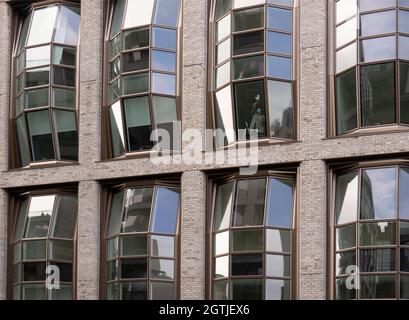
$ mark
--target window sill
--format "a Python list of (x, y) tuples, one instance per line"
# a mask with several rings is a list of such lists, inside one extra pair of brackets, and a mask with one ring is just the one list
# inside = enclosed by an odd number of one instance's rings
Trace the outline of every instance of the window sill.
[(54, 161), (47, 161), (30, 163), (28, 166), (16, 168), (13, 168), (2, 172), (10, 172), (21, 171), (38, 169), (51, 168), (69, 166), (79, 165), (80, 164), (76, 161), (56, 161), (52, 160)]
[(121, 156), (120, 156), (113, 158), (108, 158), (95, 162), (98, 163), (105, 163), (115, 161), (119, 161), (137, 159), (142, 159), (149, 158), (152, 156), (172, 156), (181, 153), (178, 151), (161, 151), (161, 152), (150, 150), (145, 150), (147, 151), (143, 151), (129, 152)]
[(348, 138), (357, 138), (362, 136), (381, 135), (385, 134), (402, 133), (409, 132), (409, 126), (399, 125), (395, 125), (391, 126), (383, 126), (359, 129), (345, 134), (335, 136), (331, 136), (324, 139), (322, 140), (332, 140)]

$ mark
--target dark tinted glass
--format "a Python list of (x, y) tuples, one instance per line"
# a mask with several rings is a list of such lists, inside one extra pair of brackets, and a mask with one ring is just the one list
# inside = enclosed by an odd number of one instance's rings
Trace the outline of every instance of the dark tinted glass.
[(60, 67), (54, 67), (54, 84), (73, 87), (75, 86), (75, 70), (73, 69), (64, 68)]
[(336, 107), (337, 133), (342, 134), (353, 129), (357, 127), (357, 119), (356, 96), (356, 68), (349, 71), (336, 77), (335, 81), (336, 103)]
[(387, 272), (396, 270), (396, 258), (395, 249), (378, 249), (374, 250), (370, 249), (366, 250), (360, 249), (360, 272)]
[(400, 63), (400, 100), (401, 123), (409, 124), (409, 64), (405, 63)]
[(40, 68), (27, 70), (26, 75), (26, 87), (34, 87), (44, 85), (48, 85), (49, 83), (49, 67), (43, 67), (45, 68)]
[(256, 77), (264, 75), (264, 55), (254, 56), (236, 59), (235, 58), (233, 62), (234, 74), (234, 79), (242, 79)]
[(258, 32), (247, 33), (235, 35), (233, 39), (234, 43), (233, 48), (233, 54), (238, 55), (250, 53), (255, 52), (259, 52), (264, 50), (264, 31), (256, 31)]
[(123, 70), (124, 72), (128, 72), (146, 69), (150, 68), (149, 67), (149, 50), (139, 50), (141, 51), (136, 51), (129, 53), (125, 53), (123, 56)]
[(150, 46), (149, 45), (149, 29), (145, 29), (141, 30), (133, 30), (125, 32), (124, 33), (124, 49), (127, 50), (141, 48)]
[(240, 31), (253, 29), (263, 27), (264, 25), (264, 10), (263, 6), (258, 8), (253, 8), (234, 12), (234, 31)]
[(123, 279), (142, 278), (146, 278), (147, 276), (147, 262), (146, 258), (144, 259), (143, 259), (139, 258), (141, 259), (127, 259), (121, 260), (121, 278)]
[(263, 275), (263, 260), (261, 254), (248, 254), (244, 255), (232, 255), (232, 275), (235, 276), (259, 275)]
[(262, 280), (258, 279), (242, 279), (240, 280), (232, 280), (231, 291), (232, 289), (231, 298), (234, 300), (262, 300)]

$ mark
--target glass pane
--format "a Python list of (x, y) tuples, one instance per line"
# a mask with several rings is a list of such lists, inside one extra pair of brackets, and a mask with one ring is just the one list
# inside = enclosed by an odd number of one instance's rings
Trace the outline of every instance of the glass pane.
[(386, 37), (371, 39), (363, 40), (361, 41), (360, 60), (362, 62), (370, 62), (383, 60), (394, 59), (396, 58), (396, 40), (395, 36)]
[(246, 138), (249, 138), (250, 130), (258, 130), (258, 137), (266, 137), (266, 125), (265, 108), (264, 81), (253, 81), (255, 82), (237, 83), (235, 86), (236, 118), (236, 123), (237, 129), (246, 130)]
[(26, 52), (22, 52), (16, 59), (16, 75), (19, 75), (22, 71), (23, 73), (26, 64), (25, 53)]
[(397, 185), (396, 168), (383, 168), (379, 169), (364, 170), (362, 176), (361, 207), (361, 219), (379, 219), (396, 218), (397, 196)]
[(407, 222), (400, 222), (400, 244), (402, 245), (409, 246), (409, 223)]
[(107, 231), (107, 237), (111, 237), (112, 236), (120, 233), (122, 220), (121, 218), (122, 216), (122, 205), (124, 193), (123, 191), (113, 194), (111, 202), (110, 216)]
[(115, 2), (115, 6), (113, 11), (111, 28), (110, 37), (111, 38), (119, 32), (121, 28), (122, 24), (123, 16), (124, 14), (126, 1), (121, 0)]
[(124, 32), (124, 48), (125, 50), (136, 49), (146, 47), (150, 46), (149, 45), (149, 29), (139, 29), (135, 30), (132, 30)]
[(156, 50), (152, 50), (152, 63), (151, 68), (157, 70), (172, 72), (176, 72), (176, 53), (172, 52), (160, 51)]
[(120, 59), (118, 58), (116, 59), (110, 63), (109, 64), (109, 81), (113, 81), (112, 80), (117, 78), (120, 74)]
[(217, 20), (225, 14), (232, 9), (232, 4), (233, 0), (217, 0), (215, 6), (215, 20)]
[(218, 65), (226, 60), (230, 58), (231, 52), (231, 40), (230, 38), (228, 39), (216, 46), (216, 65)]
[[(107, 300), (117, 300), (117, 287), (116, 283), (114, 284), (107, 284)], [(123, 1), (118, 1), (121, 2), (125, 2)]]
[(355, 247), (356, 245), (356, 224), (348, 226), (339, 228), (336, 229), (336, 250), (341, 250)]
[(253, 29), (260, 28), (264, 26), (264, 7), (259, 7), (257, 8), (253, 8), (245, 10), (237, 11), (234, 14), (234, 31), (241, 31)]
[(78, 202), (76, 196), (67, 196), (59, 195), (57, 198), (55, 215), (54, 216), (51, 237), (71, 239), (74, 238), (74, 233), (76, 224), (77, 206)]
[(401, 249), (400, 252), (400, 271), (403, 272), (409, 272), (409, 249)]
[(110, 127), (111, 135), (112, 151), (114, 158), (124, 153), (125, 149), (124, 127), (122, 117), (122, 110), (121, 105), (119, 101), (109, 108)]
[(21, 280), (21, 264), (16, 264), (18, 265), (13, 265), (13, 269), (12, 282), (15, 283), (20, 282)]
[(50, 6), (35, 10), (34, 12), (27, 44), (27, 46), (31, 46), (43, 43), (51, 42), (54, 30), (56, 18), (58, 10), (58, 6)]
[(401, 276), (400, 279), (401, 283), (400, 284), (400, 298), (403, 299), (409, 299), (409, 276)]
[(28, 199), (25, 199), (20, 202), (19, 212), (18, 210), (18, 215), (15, 227), (14, 232), (13, 240), (14, 242), (19, 240), (22, 239), (24, 233), (25, 223), (27, 213)]
[(338, 176), (336, 182), (335, 209), (335, 213), (336, 219), (335, 221), (336, 225), (339, 225), (355, 221), (357, 220), (358, 200), (358, 172), (354, 172), (343, 175)]
[(69, 241), (51, 240), (50, 242), (49, 255), (49, 259), (54, 260), (61, 261), (65, 261), (72, 262), (73, 260), (73, 241)]
[(27, 108), (45, 107), (48, 106), (49, 102), (49, 90), (50, 89), (46, 88), (45, 89), (41, 89), (26, 91), (26, 98)]
[(149, 50), (139, 50), (141, 51), (136, 51), (129, 53), (127, 53), (123, 54), (123, 62), (122, 66), (124, 72), (128, 72), (141, 70), (148, 69), (149, 67)]
[[(180, 138), (179, 132), (174, 132), (174, 125), (177, 120), (176, 102), (175, 98), (171, 98), (158, 96), (153, 96), (152, 99), (153, 112), (155, 121), (155, 129), (160, 130), (164, 130), (169, 136), (170, 141), (168, 146), (169, 150), (174, 150), (175, 147), (173, 139), (179, 140)], [(161, 142), (163, 146), (165, 142), (162, 140)], [(163, 132), (158, 132), (159, 135)]]
[(126, 233), (131, 232), (144, 232), (148, 231), (151, 207), (153, 192), (153, 188), (142, 188), (140, 189), (128, 189), (126, 194), (125, 207), (125, 212), (124, 219), (122, 225), (122, 232)]
[(396, 0), (379, 0), (375, 1), (371, 0), (360, 0), (360, 10), (362, 11), (366, 11), (379, 9), (396, 6)]
[(213, 282), (213, 299), (216, 300), (228, 300), (229, 296), (229, 292), (228, 294), (229, 288), (229, 282), (225, 280), (221, 280), (223, 281), (217, 281)]
[(75, 112), (70, 112), (58, 110), (53, 110), (54, 124), (54, 129), (56, 132), (57, 142), (57, 159), (65, 160), (74, 161), (78, 160), (78, 140), (77, 129), (76, 116)]
[(259, 31), (255, 32), (234, 35), (233, 40), (233, 55), (239, 55), (263, 51), (264, 49), (264, 31)]
[(293, 139), (294, 134), (293, 123), (293, 113), (292, 84), (290, 83), (269, 80), (268, 83), (269, 116), (270, 120), (270, 128), (272, 137), (282, 138), (289, 139)]
[(216, 88), (218, 88), (226, 84), (230, 81), (230, 71), (231, 73), (230, 66), (230, 62), (228, 62), (216, 69)]
[(383, 249), (369, 250), (360, 250), (360, 272), (383, 272), (396, 271), (396, 256), (395, 249)]
[(216, 91), (215, 112), (215, 118), (217, 131), (216, 132), (216, 139), (217, 147), (222, 147), (231, 143), (235, 142), (235, 133), (233, 117), (232, 105), (231, 86), (228, 86), (217, 92)]
[(338, 23), (356, 14), (358, 10), (358, 7), (357, 0), (341, 0), (336, 3), (336, 23)]
[(409, 8), (409, 0), (399, 0), (399, 6)]
[(273, 7), (269, 7), (268, 10), (268, 16), (267, 20), (268, 20), (267, 24), (269, 28), (287, 31), (290, 32), (292, 31), (292, 14), (291, 10), (277, 8)]
[(40, 241), (27, 241), (23, 242), (23, 260), (27, 261), (28, 260), (42, 260), (46, 258), (46, 243), (45, 239)]
[(291, 233), (290, 231), (278, 230), (274, 230), (268, 229), (266, 232), (266, 251), (273, 252), (277, 252), (290, 253), (291, 251)]
[(18, 142), (19, 151), (20, 159), (21, 164), (23, 167), (29, 164), (31, 160), (30, 154), (28, 137), (27, 132), (24, 115), (21, 115), (16, 121), (16, 130)]
[(177, 24), (178, 17), (179, 13), (179, 4), (180, 0), (157, 0), (155, 13), (154, 22), (156, 24), (174, 26), (174, 28)]
[[(404, 123), (409, 124), (409, 64), (405, 63), (400, 63), (400, 110), (401, 122)], [(403, 208), (409, 208), (409, 198), (406, 198), (408, 202), (406, 202)], [(409, 60), (409, 36), (408, 39), (408, 47), (407, 45), (408, 58)], [(409, 212), (403, 215), (409, 219)], [(409, 186), (407, 183), (405, 188), (408, 188)]]
[(27, 35), (31, 20), (32, 14), (31, 16), (31, 12), (24, 20), (21, 26), (19, 38), (18, 43), (18, 52), (19, 54), (25, 45), (27, 39)]
[(234, 183), (230, 182), (225, 184), (218, 186), (216, 196), (214, 208), (214, 231), (218, 231), (220, 230), (229, 228), (233, 196), (233, 191)]
[(344, 23), (336, 28), (336, 46), (337, 48), (342, 46), (356, 39), (357, 37), (357, 30), (358, 26), (357, 23), (357, 19), (356, 17), (354, 18), (349, 20)]
[(293, 210), (293, 193), (294, 185), (293, 181), (273, 178), (269, 178), (268, 203), (268, 225), (277, 227), (292, 228), (293, 224), (292, 222)]
[(21, 287), (22, 295), (22, 300), (46, 300), (46, 290), (45, 285), (41, 284), (26, 284), (28, 285), (24, 285)]
[(60, 289), (54, 289), (49, 291), (49, 299), (52, 300), (71, 300), (72, 298), (72, 286), (70, 285), (62, 285), (61, 284)]
[(396, 276), (392, 275), (393, 276), (360, 276), (360, 299), (388, 299), (396, 297)]
[(263, 275), (263, 260), (261, 254), (253, 254), (239, 255), (235, 254), (237, 255), (232, 255), (232, 276), (238, 276), (259, 275)]
[(231, 288), (232, 292), (232, 300), (262, 300), (262, 279), (242, 279), (240, 280), (233, 280)]
[(356, 284), (352, 281), (348, 281), (348, 285), (346, 279), (350, 280), (350, 279), (346, 277), (344, 278), (336, 279), (335, 284), (335, 299), (338, 300), (352, 300), (356, 299)]
[(409, 33), (409, 11), (405, 10), (400, 10), (399, 13), (399, 31), (402, 32)]
[(149, 82), (148, 84), (149, 77), (148, 73), (139, 73), (141, 74), (136, 74), (122, 77), (122, 91), (124, 95), (127, 95), (137, 93), (147, 92), (149, 89)]
[(76, 82), (75, 75), (75, 70), (73, 69), (64, 68), (60, 67), (54, 67), (53, 79), (53, 83), (57, 85), (74, 87)]
[(156, 188), (155, 202), (153, 210), (153, 220), (151, 226), (151, 231), (153, 232), (169, 234), (175, 234), (176, 232), (178, 216), (179, 208), (179, 190), (169, 188), (161, 187)]
[(159, 48), (163, 48), (167, 49), (176, 50), (177, 36), (176, 31), (174, 30), (156, 27), (154, 27), (153, 30), (153, 34), (152, 39), (153, 43), (153, 47)]
[(118, 100), (120, 95), (120, 82), (118, 79), (111, 84), (109, 86), (108, 97), (109, 103), (112, 103)]
[(29, 263), (24, 263), (23, 266), (23, 281), (45, 281), (46, 279), (46, 263), (44, 262), (33, 262)]
[(292, 78), (292, 60), (289, 58), (284, 57), (272, 56), (268, 55), (267, 60), (268, 76), (275, 78), (279, 78), (289, 80), (293, 79)]
[(51, 54), (49, 45), (45, 46), (39, 47), (37, 47), (29, 49), (26, 50), (26, 68), (30, 68), (50, 64), (50, 54)]
[(125, 118), (127, 132), (128, 146), (131, 151), (150, 149), (152, 146), (152, 142), (150, 141), (152, 126), (151, 128), (151, 123), (148, 97), (146, 96), (129, 99), (124, 100), (124, 104)]
[(151, 255), (155, 257), (165, 257), (172, 258), (174, 257), (175, 245), (175, 241), (174, 237), (161, 236), (157, 235), (152, 235), (151, 240)]
[(233, 231), (232, 235), (233, 239), (233, 251), (237, 252), (244, 251), (259, 251), (263, 250), (264, 244), (264, 235), (263, 230), (245, 230), (241, 231)]
[(266, 300), (290, 300), (290, 294), (291, 290), (290, 281), (284, 280), (277, 280), (267, 279), (266, 282)]
[(242, 226), (263, 225), (264, 221), (264, 205), (265, 199), (266, 179), (253, 179), (251, 180), (243, 180), (237, 182), (237, 193), (235, 205), (234, 210), (234, 226)]
[(336, 52), (336, 73), (338, 73), (350, 68), (351, 67), (356, 65), (357, 63), (357, 43), (355, 42), (348, 46)]
[(55, 35), (54, 41), (57, 43), (61, 43), (69, 45), (76, 45), (78, 41), (78, 37), (80, 24), (80, 8), (76, 7), (65, 6), (61, 6), (58, 22)]
[(224, 256), (222, 257), (221, 257), (214, 259), (214, 278), (227, 278), (229, 275), (229, 256)]
[(268, 52), (273, 53), (283, 54), (290, 55), (292, 54), (292, 40), (291, 35), (283, 33), (269, 31), (268, 34), (267, 42)]
[(354, 270), (355, 270), (357, 265), (356, 256), (356, 251), (352, 251), (348, 252), (343, 252), (335, 255), (335, 262), (336, 276), (342, 275), (349, 274)]
[(55, 88), (53, 88), (53, 106), (56, 107), (66, 108), (75, 109), (76, 105), (76, 95), (74, 90)]
[(107, 264), (107, 279), (108, 281), (115, 280), (117, 279), (118, 271), (117, 260), (113, 260), (115, 261), (109, 261)]
[(139, 26), (150, 24), (152, 20), (153, 9), (155, 0), (146, 0), (142, 2), (138, 1), (128, 1), (126, 11), (124, 23), (124, 28), (138, 27)]
[(34, 87), (38, 86), (47, 85), (49, 84), (49, 76), (50, 68), (48, 67), (43, 67), (41, 68), (31, 69), (26, 71), (26, 87)]
[(147, 286), (146, 282), (130, 282), (128, 283), (121, 283), (120, 286), (120, 299), (123, 300), (146, 300), (147, 298)]
[(27, 226), (25, 238), (48, 237), (48, 229), (50, 220), (53, 212), (54, 204), (56, 196), (52, 195), (53, 196), (40, 196), (32, 197), (30, 203), (28, 215)]
[(53, 46), (53, 64), (67, 65), (71, 66), (75, 66), (76, 64), (76, 50), (75, 48), (71, 48), (58, 46)]
[(151, 282), (151, 300), (173, 300), (174, 298), (174, 285), (173, 283), (163, 282)]
[(268, 255), (270, 254), (266, 255), (266, 276), (277, 277), (290, 277), (290, 268), (291, 270), (290, 261), (290, 256), (278, 255)]
[(275, 4), (278, 5), (287, 6), (291, 7), (293, 4), (293, 0), (267, 0), (267, 3)]
[(118, 257), (119, 252), (118, 245), (118, 238), (114, 238), (107, 241), (107, 260), (116, 259), (114, 258)]
[(264, 4), (265, 2), (265, 0), (235, 0), (234, 3), (234, 9), (243, 8), (241, 7), (251, 6), (259, 4)]
[(109, 42), (109, 53), (108, 51), (109, 56), (109, 60), (111, 60), (119, 54), (121, 49), (121, 38), (119, 35), (113, 39)]
[(135, 256), (146, 255), (147, 253), (147, 237), (145, 236), (136, 236), (132, 237), (121, 237), (121, 256)]
[(254, 56), (237, 59), (234, 59), (233, 63), (234, 75), (234, 80), (256, 77), (264, 75), (264, 55)]
[(60, 273), (60, 278), (61, 282), (70, 282), (70, 284), (73, 280), (73, 264), (71, 263), (53, 263), (53, 265), (59, 269)]
[(172, 280), (174, 279), (174, 261), (172, 260), (158, 259), (150, 259), (150, 274), (151, 278), (161, 279)]
[(215, 255), (220, 255), (229, 253), (229, 232), (224, 232), (215, 235), (215, 240), (214, 247)]
[(24, 94), (21, 94), (17, 99), (16, 97), (15, 114), (16, 115), (17, 115), (21, 113), (23, 111), (25, 103), (24, 98)]
[(120, 261), (121, 265), (121, 278), (123, 279), (140, 278), (146, 278), (147, 276), (147, 259), (145, 258), (140, 258), (138, 259), (124, 259)]
[(361, 246), (371, 246), (394, 245), (396, 242), (396, 222), (379, 222), (377, 223), (366, 223), (360, 225), (360, 242)]
[(231, 30), (231, 14), (230, 14), (226, 16), (218, 22), (216, 24), (216, 41), (218, 42), (220, 41), (230, 34)]
[(355, 68), (345, 73), (340, 75), (335, 78), (336, 109), (337, 131), (338, 134), (342, 134), (351, 130), (357, 128), (356, 85), (356, 70)]
[(361, 15), (360, 20), (361, 25), (360, 26), (360, 32), (361, 36), (369, 36), (387, 33), (396, 32), (396, 14), (395, 10), (391, 11), (386, 11), (367, 14)]
[(152, 92), (155, 93), (175, 96), (176, 94), (176, 76), (174, 75), (165, 74), (153, 72), (152, 75)]
[(48, 111), (42, 111), (38, 112), (31, 112), (27, 114), (30, 135), (32, 147), (33, 157), (33, 161), (38, 161), (54, 159), (54, 153), (52, 136), (51, 131), (48, 114)]

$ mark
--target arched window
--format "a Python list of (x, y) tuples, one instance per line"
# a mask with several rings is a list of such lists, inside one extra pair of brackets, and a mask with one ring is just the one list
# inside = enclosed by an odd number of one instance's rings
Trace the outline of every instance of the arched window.
[(12, 116), (14, 120), (15, 138), (17, 145), (14, 166), (23, 167), (35, 162), (54, 161), (78, 161), (78, 155), (76, 78), (77, 74), (77, 51), (80, 21), (80, 8), (76, 4), (56, 3), (45, 6), (32, 7), (22, 21), (15, 44), (14, 53), (14, 84)]
[(409, 6), (407, 1), (390, 0), (386, 1), (352, 0), (331, 1), (333, 13), (331, 34), (332, 42), (332, 56), (330, 68), (333, 83), (331, 92), (332, 96), (333, 116), (330, 123), (332, 135), (341, 135), (356, 132), (368, 131), (375, 128), (383, 130), (405, 128), (409, 123)]
[(178, 255), (178, 239), (180, 195), (178, 187), (165, 184), (158, 183), (132, 187), (123, 187), (112, 190), (107, 225), (105, 232), (106, 249), (104, 253), (106, 257), (106, 271), (104, 275), (106, 290), (106, 298), (110, 300), (145, 300), (149, 299), (156, 300), (174, 300), (177, 296)]
[(215, 129), (220, 129), (216, 137), (216, 147), (222, 147), (240, 140), (250, 139), (250, 130), (258, 130), (258, 139), (274, 139), (278, 141), (295, 140), (295, 128), (296, 86), (295, 57), (297, 49), (294, 35), (296, 28), (295, 1), (289, 0), (212, 0), (210, 23), (210, 40), (211, 64), (210, 90), (212, 94), (213, 125)]
[[(166, 150), (174, 150), (179, 143), (173, 143), (179, 139), (177, 127), (180, 119), (179, 86), (178, 70), (180, 66), (180, 54), (179, 50), (181, 17), (181, 0), (116, 0), (112, 4), (109, 27), (106, 37), (107, 45), (107, 75), (106, 80), (108, 87), (105, 101), (109, 126), (109, 135), (110, 147), (107, 153), (112, 157), (117, 157), (134, 152), (151, 150), (154, 145), (154, 141), (162, 141), (162, 145)], [(170, 144), (163, 142), (163, 135)], [(152, 135), (153, 130), (157, 133)]]
[(295, 276), (296, 269), (294, 261), (296, 244), (294, 230), (295, 194), (295, 175), (287, 174), (282, 174), (275, 176), (261, 176), (254, 178), (243, 178), (233, 177), (216, 183), (214, 194), (212, 222), (212, 264), (211, 271), (212, 287), (211, 298), (221, 300), (229, 299), (238, 300), (262, 299), (273, 300), (287, 300), (295, 297)]

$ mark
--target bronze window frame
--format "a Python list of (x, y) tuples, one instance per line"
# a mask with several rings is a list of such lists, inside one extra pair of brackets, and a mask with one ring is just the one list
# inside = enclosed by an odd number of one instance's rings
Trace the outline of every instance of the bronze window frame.
[[(395, 276), (395, 298), (381, 298), (365, 299), (360, 297), (360, 290), (355, 290), (355, 300), (404, 300), (401, 296), (401, 276), (409, 276), (409, 272), (401, 271), (400, 254), (402, 249), (409, 249), (409, 246), (401, 245), (400, 240), (400, 223), (409, 223), (409, 219), (400, 218), (400, 203), (401, 169), (405, 168), (409, 169), (409, 161), (405, 158), (398, 158), (394, 159), (386, 159), (364, 160), (352, 162), (341, 162), (329, 164), (328, 169), (327, 183), (328, 207), (328, 228), (327, 235), (328, 239), (327, 252), (328, 259), (327, 270), (327, 285), (328, 289), (327, 294), (327, 299), (336, 300), (336, 296), (335, 292), (336, 288), (335, 281), (338, 279), (345, 279), (352, 274), (346, 274), (336, 275), (336, 254), (346, 252), (355, 252), (355, 261), (359, 268), (360, 264), (360, 254), (361, 250), (391, 249), (395, 251), (395, 271), (359, 272), (359, 276)], [(396, 173), (396, 218), (366, 219), (361, 218), (360, 213), (362, 187), (361, 189), (362, 176), (362, 172), (366, 170), (377, 169), (386, 169), (394, 168)], [(357, 215), (356, 220), (342, 224), (336, 224), (335, 220), (336, 180), (337, 176), (357, 172), (358, 183), (357, 198)], [(385, 245), (360, 245), (360, 226), (379, 222), (387, 222), (395, 224), (395, 244)], [(336, 250), (336, 230), (340, 228), (350, 226), (355, 226), (355, 247)]]
[[(398, 37), (403, 36), (409, 37), (409, 33), (400, 32), (399, 27), (400, 11), (409, 11), (409, 8), (400, 5), (398, 0), (396, 0), (396, 5), (382, 8), (369, 10), (361, 12), (359, 6), (359, 0), (357, 0), (357, 9), (356, 14), (336, 23), (336, 6), (337, 0), (329, 0), (327, 9), (328, 15), (328, 32), (327, 36), (328, 44), (328, 52), (327, 57), (328, 67), (328, 90), (327, 88), (329, 109), (327, 115), (327, 134), (328, 138), (339, 138), (366, 135), (387, 133), (404, 132), (409, 131), (409, 123), (401, 123), (400, 66), (401, 63), (409, 63), (409, 60), (402, 59), (399, 55), (400, 42)], [(366, 126), (362, 125), (361, 90), (361, 68), (367, 66), (384, 64), (387, 63), (394, 63), (395, 107), (395, 123)], [(342, 75), (355, 70), (356, 92), (356, 127), (343, 133), (338, 134), (337, 129), (337, 121), (335, 78)], [(388, 36), (395, 36), (395, 59), (382, 59), (375, 61), (365, 62), (361, 62), (360, 54), (362, 41), (369, 39), (378, 39)], [(360, 16), (375, 13), (392, 11), (395, 10), (396, 20), (396, 26), (394, 32), (376, 34), (367, 36), (361, 36), (360, 31)], [(336, 73), (336, 52), (341, 50), (354, 43), (356, 43), (356, 64)], [(357, 29), (356, 38), (336, 48), (336, 28), (353, 19), (357, 19)]]
[[(299, 0), (293, 0), (292, 7), (270, 3), (266, 0), (263, 4), (250, 5), (236, 9), (232, 8), (215, 20), (216, 0), (208, 0), (209, 5), (208, 16), (208, 58), (207, 95), (208, 102), (207, 107), (208, 110), (206, 123), (208, 128), (217, 129), (216, 120), (216, 93), (231, 85), (230, 95), (232, 104), (231, 109), (233, 129), (236, 131), (235, 136), (235, 141), (224, 146), (218, 146), (216, 142), (216, 137), (213, 137), (214, 150), (220, 150), (227, 149), (233, 145), (237, 145), (250, 142), (252, 140), (239, 140), (237, 136), (237, 122), (234, 85), (237, 83), (248, 83), (256, 81), (263, 81), (264, 95), (263, 103), (265, 107), (265, 111), (266, 137), (261, 137), (256, 140), (260, 145), (283, 144), (294, 143), (298, 141), (299, 137), (298, 119), (300, 98), (298, 94), (300, 90), (299, 61), (300, 7)], [(293, 138), (272, 137), (271, 132), (268, 97), (268, 81), (276, 81), (284, 83), (290, 83), (292, 88), (293, 115), (292, 117), (293, 127), (292, 134)], [(255, 56), (263, 56), (263, 75), (255, 77), (234, 80), (233, 67), (233, 63), (234, 59)], [(234, 35), (241, 34), (252, 33), (258, 31), (264, 31), (264, 50), (248, 54), (234, 55), (234, 44), (233, 39)], [(263, 27), (234, 32), (234, 13), (238, 11), (248, 10), (258, 8), (264, 8), (263, 13), (264, 14)], [(292, 30), (289, 32), (282, 30), (269, 28), (267, 24), (268, 18), (267, 14), (269, 7), (280, 9), (292, 10)], [(267, 61), (269, 56), (291, 58), (292, 69), (291, 76), (292, 79), (276, 78), (267, 75)], [(291, 55), (275, 53), (269, 53), (267, 49), (268, 40), (267, 37), (269, 31), (291, 35)], [(216, 24), (228, 15), (231, 15), (231, 22), (229, 35), (219, 41), (216, 38)], [(219, 64), (216, 61), (216, 47), (228, 39), (231, 39), (230, 54), (228, 58)], [(216, 69), (230, 62), (229, 76), (230, 80), (219, 87), (216, 86)]]

